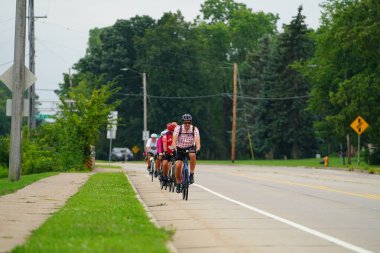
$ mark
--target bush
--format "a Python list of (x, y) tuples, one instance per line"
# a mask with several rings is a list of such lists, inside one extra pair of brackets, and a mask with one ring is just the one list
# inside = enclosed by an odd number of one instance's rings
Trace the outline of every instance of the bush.
[(8, 176), (8, 167), (3, 167), (5, 166), (0, 165), (0, 178), (7, 178)]
[(10, 140), (8, 136), (0, 136), (0, 167), (1, 165), (6, 166), (8, 166), (9, 162), (9, 152)]

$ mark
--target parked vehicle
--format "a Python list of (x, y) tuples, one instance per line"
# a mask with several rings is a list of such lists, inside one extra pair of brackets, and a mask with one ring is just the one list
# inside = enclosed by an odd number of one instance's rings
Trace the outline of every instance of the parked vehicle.
[(115, 161), (129, 161), (133, 159), (133, 155), (132, 151), (128, 148), (124, 148), (114, 147), (116, 148), (112, 148), (111, 155), (111, 159)]

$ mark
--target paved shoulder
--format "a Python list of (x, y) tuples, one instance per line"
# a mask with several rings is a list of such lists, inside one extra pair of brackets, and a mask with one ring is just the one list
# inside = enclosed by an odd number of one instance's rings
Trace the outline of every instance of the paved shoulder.
[(27, 238), (33, 230), (37, 228), (54, 212), (65, 204), (66, 200), (77, 192), (79, 187), (83, 185), (91, 175), (90, 173), (62, 173), (55, 176), (45, 178), (25, 187), (14, 193), (0, 197), (0, 252), (7, 252), (17, 245), (24, 243)]

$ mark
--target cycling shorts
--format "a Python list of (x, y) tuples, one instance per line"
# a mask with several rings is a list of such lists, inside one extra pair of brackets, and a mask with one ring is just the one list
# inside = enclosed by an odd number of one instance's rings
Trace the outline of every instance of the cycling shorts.
[(177, 147), (176, 161), (177, 160), (183, 161), (186, 155), (188, 154), (186, 152), (188, 149), (189, 153), (195, 153), (195, 146), (191, 146), (186, 148), (181, 148)]

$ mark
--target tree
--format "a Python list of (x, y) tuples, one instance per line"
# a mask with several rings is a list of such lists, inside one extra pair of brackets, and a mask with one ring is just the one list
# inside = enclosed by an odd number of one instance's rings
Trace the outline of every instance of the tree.
[[(310, 108), (320, 115), (320, 125), (330, 124), (332, 129), (330, 134), (341, 140), (346, 136), (348, 150), (350, 155), (352, 129), (348, 125), (360, 114), (371, 126), (363, 136), (365, 142), (373, 144), (379, 148), (380, 138), (378, 129), (380, 128), (379, 120), (380, 78), (379, 70), (380, 48), (378, 41), (380, 36), (379, 5), (376, 1), (366, 0), (362, 1), (346, 0), (329, 0), (323, 6), (322, 25), (316, 35), (317, 44), (315, 56), (307, 64), (317, 66), (313, 71), (308, 71), (304, 65), (302, 72), (313, 81), (312, 98), (310, 102)], [(373, 156), (373, 161), (380, 162), (380, 152), (377, 148)]]
[(203, 20), (210, 20), (211, 25), (212, 24), (222, 22), (220, 23), (224, 23), (228, 22), (232, 15), (234, 11), (235, 11), (241, 8), (246, 8), (246, 5), (241, 3), (237, 3), (232, 0), (206, 0), (201, 6), (201, 10), (200, 10), (203, 15)]
[[(247, 99), (240, 99), (243, 100), (242, 112), (247, 115), (246, 118), (247, 122), (240, 122), (241, 128), (249, 130), (253, 137), (255, 157), (259, 157), (273, 158), (273, 146), (269, 139), (270, 134), (269, 125), (274, 120), (271, 113), (271, 102), (272, 90), (274, 86), (274, 77), (275, 65), (273, 61), (275, 45), (275, 36), (265, 35), (260, 42), (260, 46), (249, 55), (245, 66), (243, 66), (243, 76), (247, 76), (242, 80), (243, 95), (249, 98)], [(241, 131), (245, 133), (238, 136), (238, 141), (245, 150), (248, 150), (247, 134), (246, 131)]]
[(0, 136), (2, 135), (6, 135), (10, 134), (10, 117), (7, 117), (6, 114), (6, 101), (7, 99), (11, 99), (11, 93), (8, 89), (3, 82), (0, 81), (0, 101), (2, 101), (0, 104)]
[(310, 156), (314, 150), (315, 146), (315, 142), (312, 125), (313, 119), (312, 115), (306, 111), (307, 101), (305, 97), (310, 93), (310, 82), (295, 70), (293, 66), (294, 63), (307, 61), (312, 56), (313, 50), (313, 43), (309, 37), (311, 32), (307, 27), (304, 21), (305, 17), (302, 14), (302, 6), (299, 6), (298, 12), (289, 25), (284, 25), (284, 32), (279, 36), (277, 54), (275, 61), (277, 62), (276, 75), (276, 81), (273, 88), (272, 97), (277, 98), (293, 98), (291, 99), (281, 99), (272, 101), (272, 110), (271, 112), (273, 119), (269, 126), (270, 134), (269, 138), (274, 148), (274, 155), (277, 157), (287, 157), (296, 158)]

